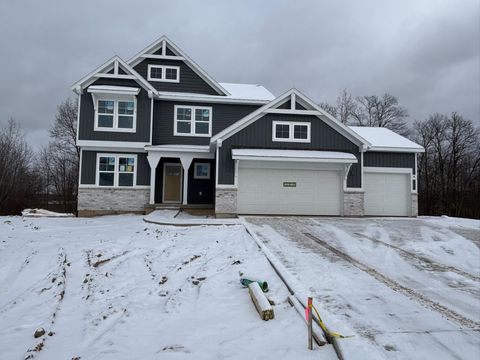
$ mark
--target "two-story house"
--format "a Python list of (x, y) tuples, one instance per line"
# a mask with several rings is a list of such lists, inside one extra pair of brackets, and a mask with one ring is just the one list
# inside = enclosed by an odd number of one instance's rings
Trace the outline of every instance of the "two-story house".
[(417, 153), (423, 151), (422, 147), (385, 128), (363, 128), (346, 126), (320, 108), (311, 100), (296, 89), (292, 89), (275, 98), (264, 86), (217, 82), (170, 40), (163, 36), (127, 61), (115, 56), (73, 85), (79, 101), (77, 143), (81, 150), (78, 204), (79, 216), (126, 212), (141, 212), (162, 204), (185, 207), (203, 207), (215, 209), (217, 216), (230, 216), (238, 214), (287, 214), (356, 216), (371, 215), (417, 216)]

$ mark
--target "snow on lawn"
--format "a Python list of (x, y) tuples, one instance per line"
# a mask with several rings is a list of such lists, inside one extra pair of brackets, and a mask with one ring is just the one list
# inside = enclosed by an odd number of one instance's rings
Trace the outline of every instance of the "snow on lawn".
[[(181, 228), (145, 224), (140, 216), (126, 215), (87, 219), (67, 218), (63, 219), (6, 217), (0, 219), (0, 346), (2, 359), (18, 359), (30, 356), (36, 359), (181, 359), (185, 358), (198, 359), (291, 359), (336, 358), (329, 345), (313, 351), (306, 350), (306, 328), (302, 320), (286, 301), (287, 291), (254, 242), (241, 226), (230, 226)], [(267, 296), (275, 302), (275, 319), (267, 322), (261, 321), (245, 288), (239, 284), (240, 273), (252, 274), (267, 280), (271, 289)], [(39, 326), (47, 330), (45, 335), (35, 339), (33, 334)]]
[[(478, 260), (478, 249), (468, 238), (456, 239), (457, 243), (464, 243), (453, 256), (447, 252), (440, 260), (448, 258), (449, 262), (441, 262), (426, 257), (436, 253), (445, 243), (425, 235), (427, 230), (434, 233), (448, 231), (441, 226), (434, 226), (417, 219), (368, 219), (257, 217), (248, 217), (247, 221), (255, 225), (255, 231), (274, 254), (281, 259), (289, 271), (306, 286), (310, 287), (316, 301), (327, 311), (324, 316), (327, 323), (336, 324), (333, 330), (348, 331), (339, 325), (339, 319), (356, 334), (354, 352), (349, 339), (341, 340), (347, 354), (346, 358), (443, 359), (478, 359), (480, 348), (479, 318), (480, 306), (479, 273), (473, 268), (467, 268), (468, 272), (460, 267), (461, 259)], [(429, 253), (415, 253), (410, 245), (416, 242), (428, 244)]]

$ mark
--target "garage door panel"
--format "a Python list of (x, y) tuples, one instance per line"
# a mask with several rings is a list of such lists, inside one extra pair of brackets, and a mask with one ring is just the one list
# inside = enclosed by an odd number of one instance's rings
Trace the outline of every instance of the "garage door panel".
[(397, 173), (365, 173), (364, 179), (365, 197), (365, 215), (392, 216), (409, 216), (409, 205), (411, 200), (409, 199), (410, 191), (410, 187), (409, 174)]
[[(241, 167), (239, 171), (239, 183), (237, 199), (238, 212), (246, 214), (284, 214), (319, 215), (340, 215), (340, 202), (342, 191), (340, 173), (336, 171), (275, 169), (267, 168), (251, 168)], [(284, 182), (295, 183), (295, 187), (284, 186)]]

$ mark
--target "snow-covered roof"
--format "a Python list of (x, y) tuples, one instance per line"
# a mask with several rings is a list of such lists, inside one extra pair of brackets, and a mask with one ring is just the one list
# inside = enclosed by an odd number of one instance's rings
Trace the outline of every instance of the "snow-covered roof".
[(228, 97), (236, 99), (257, 100), (262, 100), (269, 101), (274, 100), (275, 96), (263, 86), (255, 84), (248, 84), (226, 83), (220, 83), (221, 86), (227, 90), (230, 94)]
[(356, 163), (357, 159), (352, 153), (322, 151), (300, 150), (288, 150), (266, 149), (232, 149), (232, 158), (240, 160), (257, 160), (280, 161), (318, 162), (345, 163)]
[(385, 151), (418, 152), (423, 152), (424, 148), (420, 145), (396, 133), (389, 129), (382, 127), (372, 127), (350, 126), (351, 129), (371, 144), (370, 145), (369, 150)]
[(121, 86), (99, 85), (93, 85), (88, 88), (88, 92), (92, 93), (97, 93), (118, 94), (127, 94), (136, 95), (140, 92), (140, 88), (129, 87)]

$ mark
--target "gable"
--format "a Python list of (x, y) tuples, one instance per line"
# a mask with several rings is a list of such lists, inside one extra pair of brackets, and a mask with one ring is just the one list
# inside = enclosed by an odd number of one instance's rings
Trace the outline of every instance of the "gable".
[(218, 92), (213, 88), (187, 65), (184, 61), (174, 60), (166, 60), (147, 58), (133, 68), (145, 79), (148, 79), (148, 65), (160, 65), (175, 66), (179, 67), (179, 83), (156, 81), (149, 81), (150, 84), (157, 90), (161, 92), (170, 92), (193, 93), (209, 95), (218, 95)]

